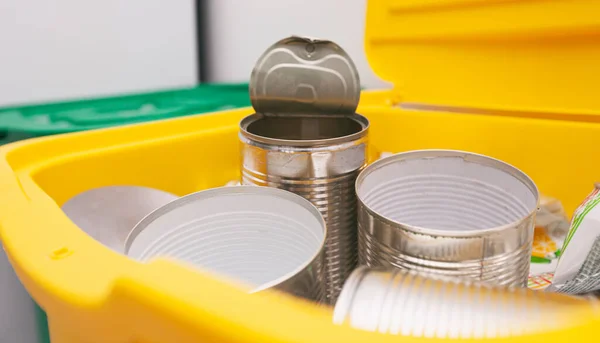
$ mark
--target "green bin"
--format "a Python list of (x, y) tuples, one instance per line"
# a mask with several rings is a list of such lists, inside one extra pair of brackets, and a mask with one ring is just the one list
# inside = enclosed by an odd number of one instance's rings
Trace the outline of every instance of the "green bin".
[(210, 112), (235, 108), (250, 106), (248, 91), (248, 84), (204, 84), (191, 88), (179, 89), (157, 92), (65, 102), (4, 108), (0, 108), (0, 145), (27, 138), (108, 127)]

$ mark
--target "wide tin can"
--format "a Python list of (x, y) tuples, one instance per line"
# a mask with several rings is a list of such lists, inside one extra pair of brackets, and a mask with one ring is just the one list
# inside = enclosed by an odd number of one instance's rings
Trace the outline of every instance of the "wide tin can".
[(497, 159), (469, 152), (449, 150), (421, 150), (396, 154), (379, 160), (365, 168), (357, 179), (356, 188), (359, 204), (358, 216), (359, 224), (359, 256), (361, 264), (369, 266), (383, 266), (414, 270), (455, 277), (468, 278), (503, 285), (526, 286), (529, 272), (535, 217), (539, 201), (539, 195), (536, 185), (526, 174), (514, 167)]
[(250, 294), (269, 289), (278, 290), (319, 303), (325, 300), (324, 285), (324, 248), (327, 231), (324, 219), (318, 210), (307, 200), (290, 192), (273, 188), (245, 186), (213, 188), (181, 197), (155, 210), (139, 222), (126, 240), (125, 253), (130, 257), (143, 262), (159, 257), (172, 258), (209, 272), (243, 286)]

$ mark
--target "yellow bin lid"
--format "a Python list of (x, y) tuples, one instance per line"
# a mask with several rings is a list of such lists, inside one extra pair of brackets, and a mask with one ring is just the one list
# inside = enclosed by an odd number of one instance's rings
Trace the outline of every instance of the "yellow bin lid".
[(600, 114), (600, 99), (594, 86), (600, 77), (600, 2), (580, 0), (368, 0), (365, 42), (366, 53), (373, 69), (382, 79), (393, 82), (396, 97), (407, 106), (414, 105), (460, 109), (465, 108), (486, 111), (512, 111), (569, 114)]

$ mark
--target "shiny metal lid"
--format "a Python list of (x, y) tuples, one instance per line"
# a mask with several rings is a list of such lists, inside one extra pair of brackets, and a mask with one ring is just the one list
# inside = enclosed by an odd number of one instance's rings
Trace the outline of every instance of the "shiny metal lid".
[(339, 46), (331, 41), (305, 37), (292, 36), (279, 41), (266, 50), (257, 62), (252, 72), (250, 80), (250, 95), (252, 104), (256, 112), (266, 115), (305, 114), (351, 114), (355, 113), (360, 97), (360, 83), (358, 71), (348, 54)]

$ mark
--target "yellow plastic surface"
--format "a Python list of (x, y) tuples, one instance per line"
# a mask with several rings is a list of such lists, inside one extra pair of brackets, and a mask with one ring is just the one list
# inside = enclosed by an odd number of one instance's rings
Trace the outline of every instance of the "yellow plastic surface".
[[(214, 278), (168, 261), (140, 264), (109, 250), (80, 231), (60, 209), (60, 205), (75, 194), (99, 186), (122, 184), (153, 187), (180, 195), (215, 186), (220, 186), (239, 176), (238, 122), (250, 109), (234, 111), (18, 142), (0, 148), (0, 234), (6, 250), (22, 282), (38, 303), (47, 311), (53, 343), (87, 343), (306, 342), (391, 342), (399, 339), (332, 326), (330, 311), (278, 293), (247, 295), (237, 288)], [(445, 148), (471, 150), (505, 160), (524, 170), (536, 181), (543, 193), (563, 200), (567, 211), (572, 211), (597, 180), (600, 161), (600, 123), (578, 122), (552, 119), (408, 111), (386, 106), (363, 106), (359, 110), (372, 121), (371, 142), (375, 150), (395, 152), (425, 148)], [(510, 342), (566, 342), (596, 334), (600, 325), (600, 318), (591, 315), (588, 308), (574, 308), (567, 303), (563, 310), (568, 316), (558, 332), (510, 340)], [(426, 342), (431, 340), (402, 338), (404, 342)]]
[[(254, 343), (301, 342), (305, 343), (360, 342), (440, 342), (435, 339), (400, 338), (358, 331), (331, 325), (331, 311), (276, 292), (247, 295), (243, 291), (212, 276), (163, 259), (143, 265), (109, 250), (79, 230), (59, 208), (71, 196), (98, 186), (121, 185), (148, 186), (181, 195), (224, 184), (239, 176), (238, 121), (251, 112), (250, 108), (221, 113), (28, 140), (0, 147), (0, 238), (22, 283), (48, 314), (52, 343), (168, 343), (227, 342)], [(368, 7), (366, 48), (374, 68), (384, 79), (395, 80), (395, 90), (364, 93), (359, 111), (371, 120), (371, 143), (374, 151), (396, 152), (427, 148), (463, 149), (492, 156), (507, 161), (531, 175), (543, 194), (562, 200), (569, 214), (600, 179), (600, 98), (595, 94), (600, 48), (597, 39), (600, 4), (593, 1), (571, 0), (370, 0)], [(600, 331), (600, 320), (588, 307), (580, 308), (564, 303), (565, 322), (556, 326), (556, 331), (533, 336), (494, 340), (515, 343), (588, 341)], [(455, 112), (406, 110), (394, 106), (402, 102), (443, 106)]]
[(382, 78), (395, 83), (397, 95), (406, 103), (420, 103), (432, 105), (505, 111), (523, 111), (545, 113), (600, 114), (600, 98), (597, 94), (597, 83), (600, 77), (600, 2), (587, 0), (368, 0), (365, 45), (368, 59), (375, 72)]

